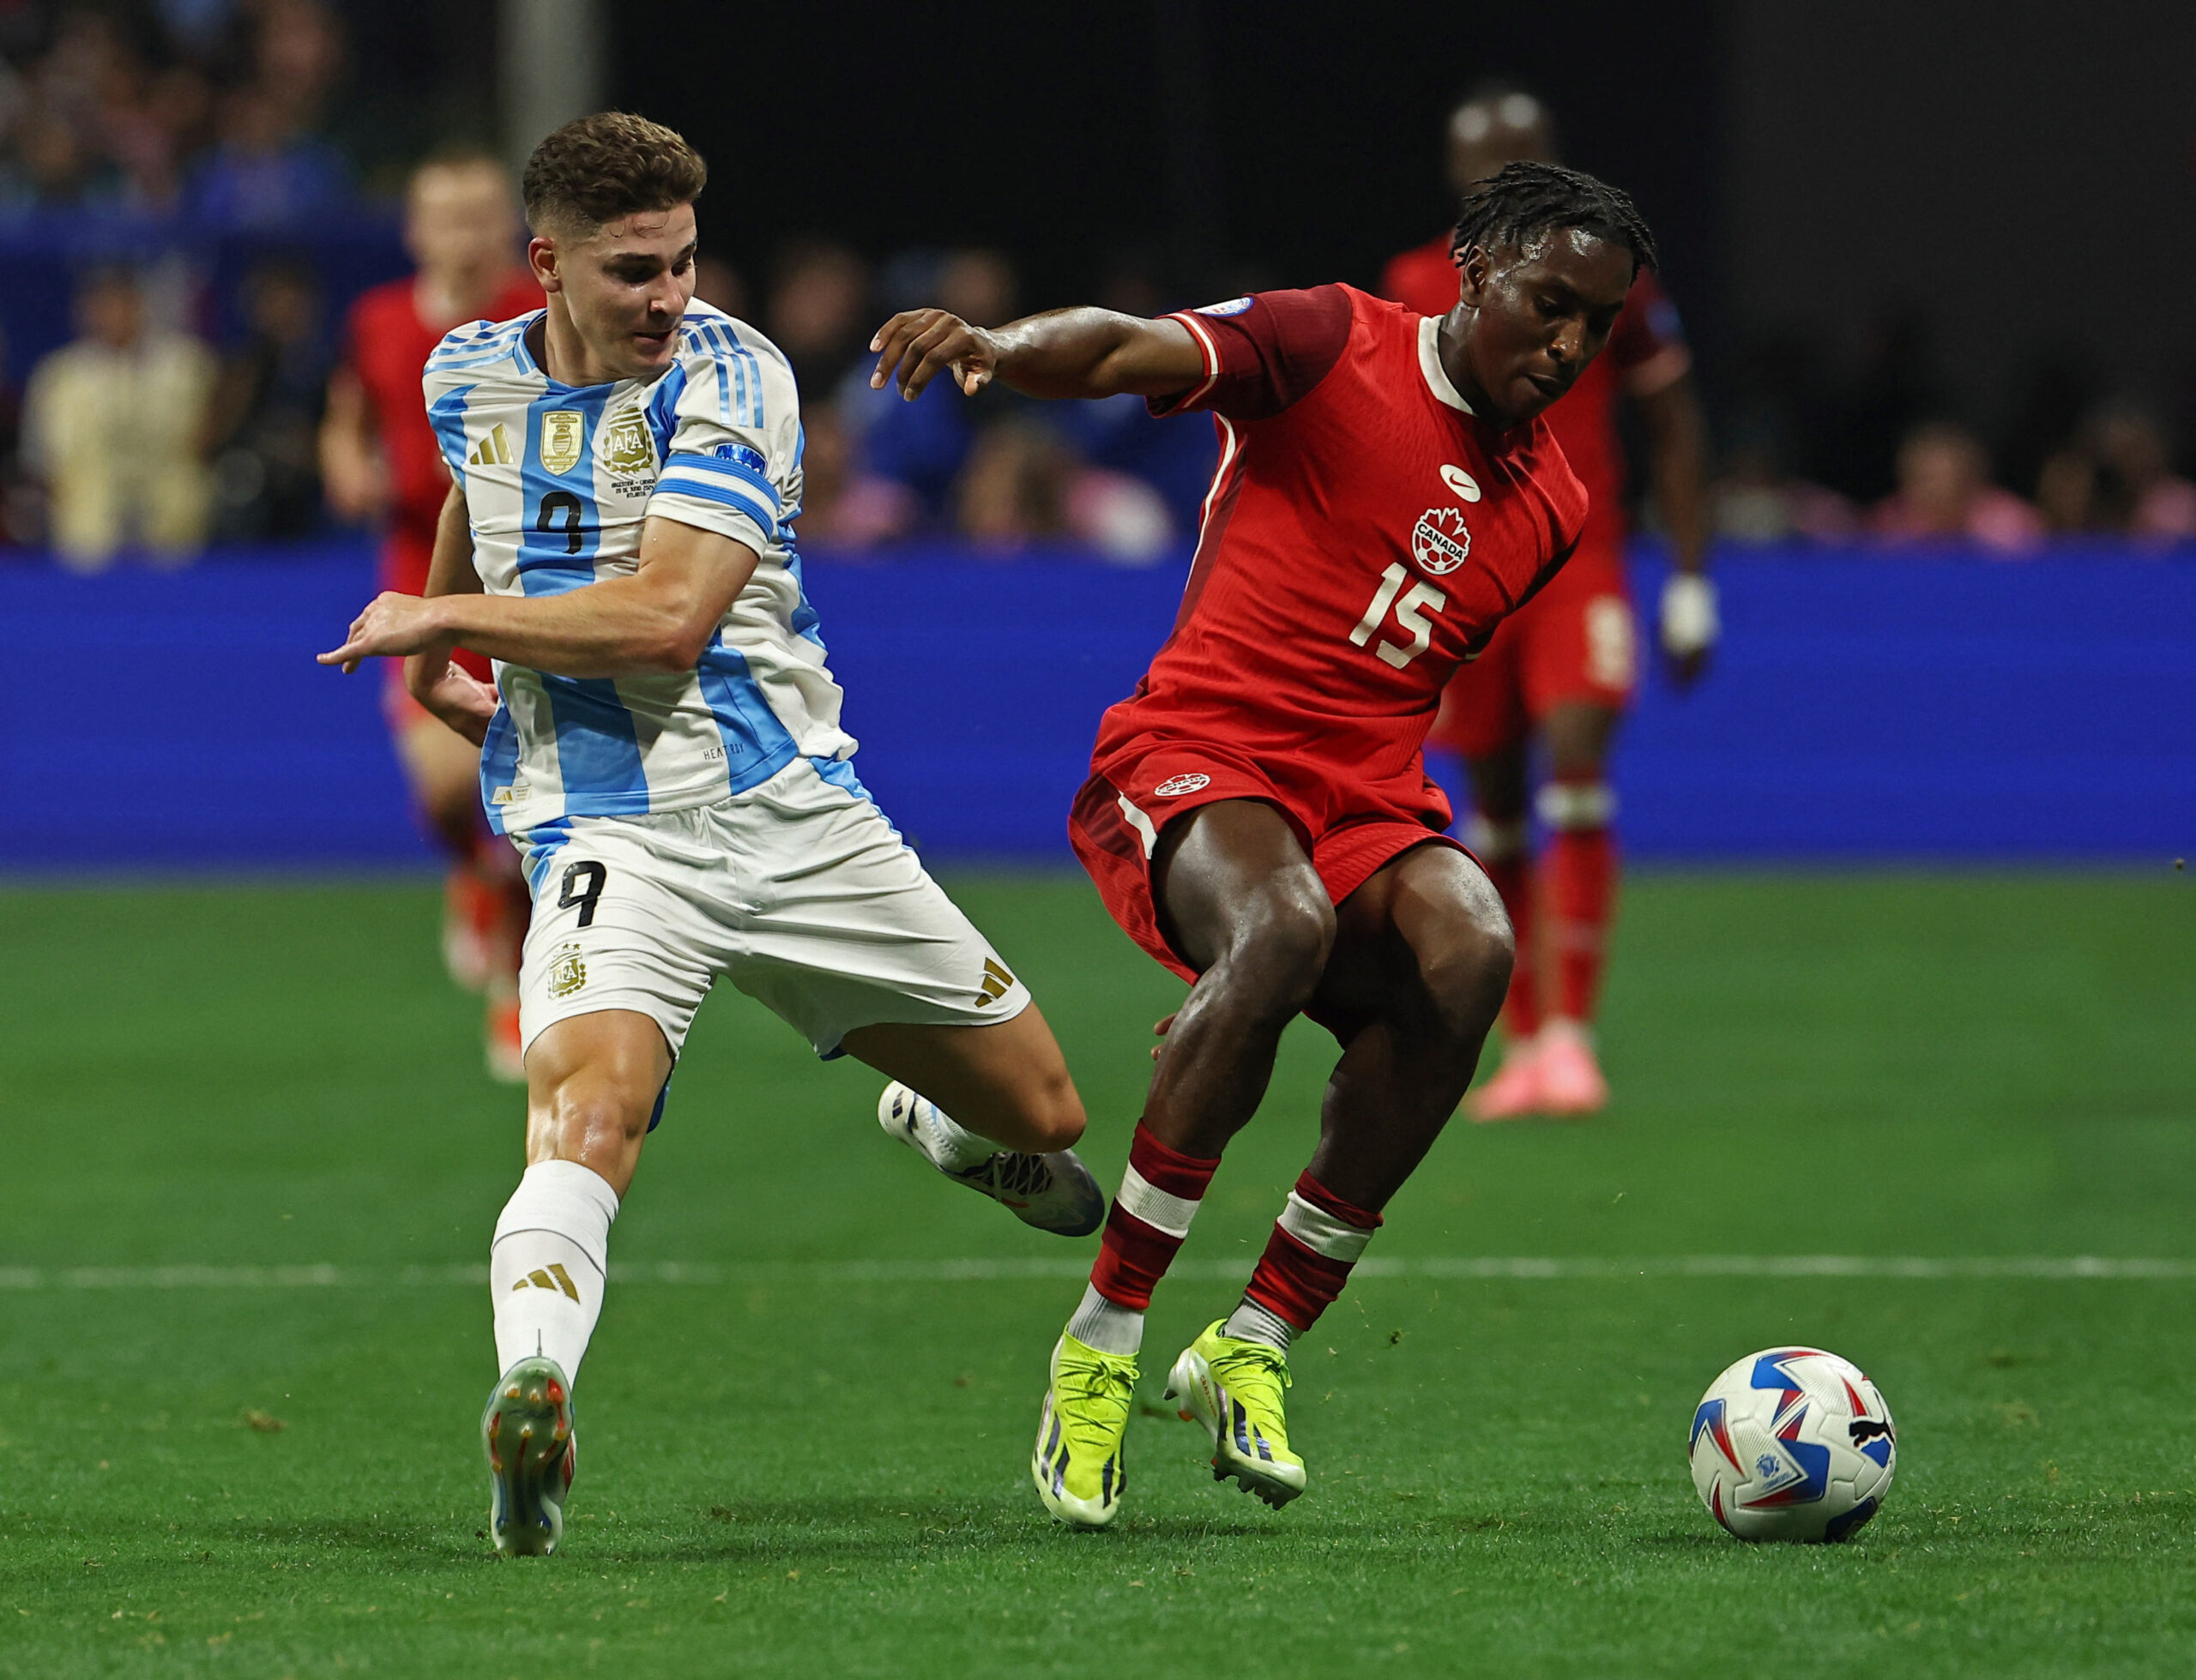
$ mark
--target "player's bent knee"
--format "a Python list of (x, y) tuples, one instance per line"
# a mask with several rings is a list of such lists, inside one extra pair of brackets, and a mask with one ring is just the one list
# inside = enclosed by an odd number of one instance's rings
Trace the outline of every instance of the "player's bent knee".
[(1517, 957), (1515, 931), (1499, 896), (1484, 877), (1474, 870), (1463, 883), (1464, 891), (1442, 903), (1439, 914), (1419, 924), (1420, 931), (1413, 937), (1424, 995), (1437, 1030), (1475, 1046), (1501, 1010)]
[(562, 1159), (585, 1165), (608, 1180), (621, 1195), (636, 1164), (670, 1062), (654, 1021), (606, 1013), (578, 1017), (551, 1026), (528, 1048), (528, 1161)]
[(559, 1134), (632, 1141), (645, 1135), (654, 1107), (653, 1098), (609, 1081), (575, 1080), (560, 1087), (553, 1101), (552, 1111)]
[(1006, 1147), (1031, 1153), (1051, 1153), (1072, 1147), (1085, 1129), (1086, 1117), (1082, 1101), (1063, 1058), (1054, 1046), (1049, 1054), (1032, 1054), (1017, 1063), (1008, 1077), (995, 1083), (980, 1101), (969, 1102), (964, 1113), (948, 1102), (944, 1105), (965, 1124)]
[(1225, 960), (1230, 991), (1246, 991), (1269, 1003), (1277, 1011), (1293, 1014), (1313, 994), (1324, 973), (1336, 937), (1336, 924), (1334, 909), (1323, 895), (1283, 891), (1258, 896), (1245, 907), (1233, 931)]
[(1507, 920), (1498, 912), (1494, 917), (1473, 917), (1460, 925), (1437, 949), (1421, 956), (1421, 976), (1440, 1029), (1475, 1044), (1498, 1016), (1506, 994), (1516, 958), (1514, 937)]
[(1025, 1099), (1022, 1117), (1027, 1141), (1020, 1146), (1035, 1153), (1052, 1153), (1071, 1147), (1083, 1135), (1088, 1119), (1080, 1096), (1064, 1068), (1043, 1078), (1041, 1086)]
[(529, 1106), (528, 1160), (558, 1159), (586, 1165), (610, 1182), (621, 1195), (636, 1164), (654, 1109), (654, 1094), (644, 1099), (624, 1083), (582, 1073), (570, 1077)]

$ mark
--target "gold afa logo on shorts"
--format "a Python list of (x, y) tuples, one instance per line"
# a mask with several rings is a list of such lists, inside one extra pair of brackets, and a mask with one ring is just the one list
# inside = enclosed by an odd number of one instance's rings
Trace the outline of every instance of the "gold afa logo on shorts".
[(568, 943), (558, 948), (552, 960), (546, 986), (547, 995), (553, 1000), (561, 1001), (578, 992), (587, 983), (587, 968), (577, 943)]

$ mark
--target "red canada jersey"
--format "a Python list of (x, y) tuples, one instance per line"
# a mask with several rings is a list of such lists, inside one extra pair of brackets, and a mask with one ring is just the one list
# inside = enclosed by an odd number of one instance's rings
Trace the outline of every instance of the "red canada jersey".
[[(1650, 271), (1640, 270), (1603, 352), (1583, 370), (1572, 389), (1546, 412), (1546, 418), (1591, 500), (1585, 542), (1595, 546), (1620, 545), (1626, 533), (1625, 506), (1626, 467), (1615, 412), (1619, 394), (1650, 395), (1688, 371), (1692, 359), (1676, 311)], [(1450, 236), (1445, 235), (1391, 258), (1382, 274), (1381, 294), (1426, 316), (1445, 316), (1457, 302), (1459, 278), (1451, 259)]]
[(1144, 740), (1197, 739), (1229, 743), (1253, 756), (1310, 759), (1373, 782), (1412, 770), (1447, 679), (1567, 558), (1585, 520), (1586, 496), (1543, 421), (1498, 431), (1475, 417), (1439, 362), (1435, 321), (1343, 285), (1270, 292), (1174, 316), (1201, 347), (1205, 378), (1187, 394), (1150, 402), (1155, 414), (1204, 408), (1215, 414), (1222, 452), (1176, 626), (1134, 695), (1104, 714), (1095, 753), (1101, 763)]
[[(346, 323), (346, 358), (372, 412), (387, 468), (392, 541), (384, 545), (384, 587), (417, 594), (424, 588), (425, 571), (415, 564), (421, 547), (431, 551), (437, 520), (451, 480), (425, 412), (421, 383), (425, 361), (453, 322), (429, 325), (418, 316), (414, 279), (407, 277), (371, 288), (355, 300)], [(529, 273), (514, 269), (492, 301), (487, 319), (504, 321), (542, 306), (542, 295)]]

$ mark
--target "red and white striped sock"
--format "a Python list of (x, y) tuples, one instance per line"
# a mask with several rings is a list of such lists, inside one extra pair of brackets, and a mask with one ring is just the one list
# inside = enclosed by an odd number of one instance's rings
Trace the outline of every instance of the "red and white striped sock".
[(1286, 1351), (1293, 1336), (1308, 1330), (1344, 1288), (1354, 1267), (1382, 1221), (1381, 1215), (1360, 1208), (1328, 1191), (1306, 1171), (1297, 1181), (1238, 1308), (1222, 1328), (1227, 1335), (1267, 1342)]
[(1558, 994), (1553, 1014), (1584, 1025), (1594, 1019), (1617, 890), (1618, 857), (1611, 825), (1615, 803), (1613, 792), (1604, 782), (1591, 781), (1549, 783), (1541, 792), (1539, 807), (1552, 833), (1545, 864), (1549, 930), (1557, 958)]
[(1121, 1187), (1110, 1209), (1098, 1258), (1083, 1302), (1066, 1326), (1069, 1335), (1103, 1352), (1127, 1355), (1138, 1352), (1151, 1293), (1185, 1237), (1219, 1160), (1185, 1156), (1159, 1141), (1140, 1122), (1136, 1128)]

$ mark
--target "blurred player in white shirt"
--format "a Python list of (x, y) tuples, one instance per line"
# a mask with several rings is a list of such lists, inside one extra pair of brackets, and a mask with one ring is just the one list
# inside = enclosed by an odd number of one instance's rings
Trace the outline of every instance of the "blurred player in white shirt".
[[(829, 1057), (848, 1052), (890, 1076), (879, 1120), (944, 1171), (1045, 1229), (1083, 1235), (1104, 1217), (1104, 1198), (1071, 1151), (1084, 1115), (1057, 1045), (1023, 985), (921, 868), (858, 781), (792, 533), (802, 492), (797, 393), (783, 355), (756, 330), (691, 297), (703, 162), (677, 134), (631, 115), (606, 112), (565, 125), (538, 147), (524, 177), (530, 260), (547, 309), (450, 333), (427, 364), (425, 402), (454, 478), (425, 596), (378, 595), (325, 664), (401, 653), (418, 702), (484, 749), (481, 781), (492, 824), (519, 845), (535, 899), (520, 985), (528, 1099), (528, 1171), (498, 1222), (490, 1269), (499, 1370), (482, 1423), (494, 1486), (491, 1532), (502, 1551), (553, 1551), (574, 1466), (570, 1386), (600, 1309), (608, 1236), (699, 999), (720, 974), (769, 1006)], [(460, 646), (495, 660), (494, 687), (451, 662)]]

